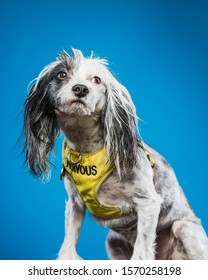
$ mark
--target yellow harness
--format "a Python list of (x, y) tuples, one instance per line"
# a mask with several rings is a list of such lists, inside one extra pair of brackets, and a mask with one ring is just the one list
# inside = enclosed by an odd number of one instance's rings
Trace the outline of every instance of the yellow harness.
[(81, 154), (69, 148), (65, 140), (63, 143), (62, 158), (63, 156), (63, 165), (73, 184), (89, 211), (95, 216), (102, 218), (108, 219), (117, 218), (127, 214), (126, 210), (110, 205), (104, 204), (100, 204), (97, 198), (97, 194), (101, 185), (113, 171), (115, 168), (114, 164), (110, 161), (106, 161), (106, 151), (104, 147), (99, 149), (93, 153), (83, 153)]
[[(101, 218), (108, 219), (117, 218), (129, 214), (130, 209), (116, 207), (116, 206), (105, 204), (99, 202), (97, 196), (99, 189), (102, 184), (114, 170), (115, 166), (112, 161), (107, 161), (106, 152), (105, 148), (103, 147), (97, 150), (93, 153), (80, 153), (73, 150), (68, 147), (68, 146), (65, 140), (63, 143), (62, 155), (64, 168), (69, 176), (73, 185), (79, 194), (87, 208), (93, 215)], [(152, 159), (147, 151), (143, 148), (149, 160)]]

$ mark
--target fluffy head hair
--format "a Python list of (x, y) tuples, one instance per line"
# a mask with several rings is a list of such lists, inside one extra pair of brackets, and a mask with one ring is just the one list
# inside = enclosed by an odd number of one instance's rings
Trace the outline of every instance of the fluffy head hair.
[[(31, 172), (34, 176), (42, 179), (45, 175), (49, 174), (49, 166), (50, 168), (49, 156), (54, 147), (54, 144), (59, 134), (60, 130), (56, 114), (56, 109), (63, 106), (63, 97), (60, 93), (62, 88), (67, 86), (72, 80), (77, 70), (85, 66), (85, 73), (90, 76), (96, 70), (102, 78), (103, 85), (103, 91), (105, 88), (105, 102), (99, 112), (103, 126), (104, 144), (107, 151), (108, 159), (113, 160), (120, 176), (121, 177), (131, 171), (133, 167), (137, 164), (137, 147), (138, 143), (137, 128), (137, 122), (138, 120), (134, 106), (128, 91), (125, 87), (118, 82), (107, 68), (108, 62), (102, 59), (93, 57), (85, 58), (81, 51), (73, 49), (73, 55), (70, 55), (64, 51), (58, 56), (56, 61), (51, 63), (42, 70), (37, 78), (33, 81), (33, 85), (29, 88), (29, 93), (24, 105), (24, 133), (25, 137), (24, 146), (24, 151), (26, 154), (26, 161), (29, 166)], [(62, 71), (69, 71), (70, 79), (63, 81), (58, 80), (56, 75)], [(94, 107), (89, 105), (89, 110), (84, 113), (90, 116)]]

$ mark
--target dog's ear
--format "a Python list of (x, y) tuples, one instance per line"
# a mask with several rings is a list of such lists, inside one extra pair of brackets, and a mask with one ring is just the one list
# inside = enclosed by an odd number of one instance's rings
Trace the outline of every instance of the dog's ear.
[(138, 145), (137, 126), (138, 119), (136, 113), (135, 107), (132, 101), (129, 93), (125, 87), (119, 83), (116, 79), (112, 77), (112, 79), (107, 87), (107, 98), (106, 107), (104, 110), (103, 120), (105, 131), (105, 144), (108, 154), (113, 160), (116, 166), (119, 173), (120, 177), (130, 172), (137, 163), (137, 149)]
[(24, 146), (23, 150), (26, 155), (26, 164), (28, 164), (31, 173), (36, 177), (42, 179), (49, 178), (50, 173), (49, 168), (50, 164), (49, 159), (50, 152), (53, 150), (55, 141), (59, 134), (59, 129), (54, 109), (53, 108), (50, 92), (50, 83), (51, 79), (49, 71), (44, 70), (46, 71), (42, 71), (37, 79), (35, 84), (31, 88), (28, 95), (24, 105)]

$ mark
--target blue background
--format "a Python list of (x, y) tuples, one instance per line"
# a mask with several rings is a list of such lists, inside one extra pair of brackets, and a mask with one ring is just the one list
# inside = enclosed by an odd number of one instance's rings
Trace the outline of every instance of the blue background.
[[(174, 168), (178, 178), (193, 208), (208, 232), (208, 183), (207, 161), (208, 157), (207, 147), (208, 135), (207, 131), (208, 103), (207, 83), (208, 79), (208, 36), (208, 1), (163, 0), (93, 1), (68, 0), (54, 1), (8, 1), (1, 1), (0, 9), (1, 39), (0, 49), (1, 73), (0, 77), (1, 95), (1, 135), (0, 139), (1, 159), (0, 208), (0, 259), (55, 259), (64, 236), (64, 208), (67, 197), (63, 184), (59, 179), (61, 164), (61, 138), (56, 144), (54, 164), (51, 181), (45, 184), (36, 180), (26, 173), (23, 166), (24, 158), (16, 156), (14, 147), (22, 129), (22, 117), (19, 113), (26, 97), (28, 83), (37, 76), (44, 66), (54, 60), (56, 55), (63, 49), (70, 51), (71, 46), (82, 50), (88, 56), (93, 49), (95, 54), (108, 59), (112, 70), (120, 81), (128, 88), (136, 105), (139, 117), (144, 121), (140, 123), (140, 129), (143, 139), (163, 154)], [(78, 252), (85, 259), (107, 259), (103, 243), (108, 230), (98, 227), (88, 213), (84, 223), (78, 246)]]

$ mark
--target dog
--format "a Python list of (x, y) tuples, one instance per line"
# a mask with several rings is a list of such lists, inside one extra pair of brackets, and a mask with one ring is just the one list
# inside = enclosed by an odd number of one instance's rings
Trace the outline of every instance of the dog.
[(109, 258), (119, 260), (158, 260), (208, 259), (208, 239), (200, 221), (193, 212), (177, 180), (173, 170), (164, 157), (142, 141), (139, 136), (137, 127), (138, 119), (135, 107), (128, 91), (113, 75), (108, 69), (108, 62), (92, 55), (85, 58), (80, 50), (73, 49), (71, 55), (64, 51), (58, 55), (56, 60), (44, 68), (30, 86), (28, 95), (24, 105), (24, 146), (25, 160), (32, 175), (42, 180), (48, 180), (50, 176), (50, 155), (54, 148), (54, 144), (61, 131), (65, 137), (62, 150), (63, 168), (61, 173), (69, 198), (66, 204), (65, 217), (65, 235), (63, 243), (58, 254), (58, 259), (81, 259), (76, 252), (76, 246), (84, 217), (86, 208), (91, 212), (95, 220), (109, 230), (106, 242), (106, 247)]

